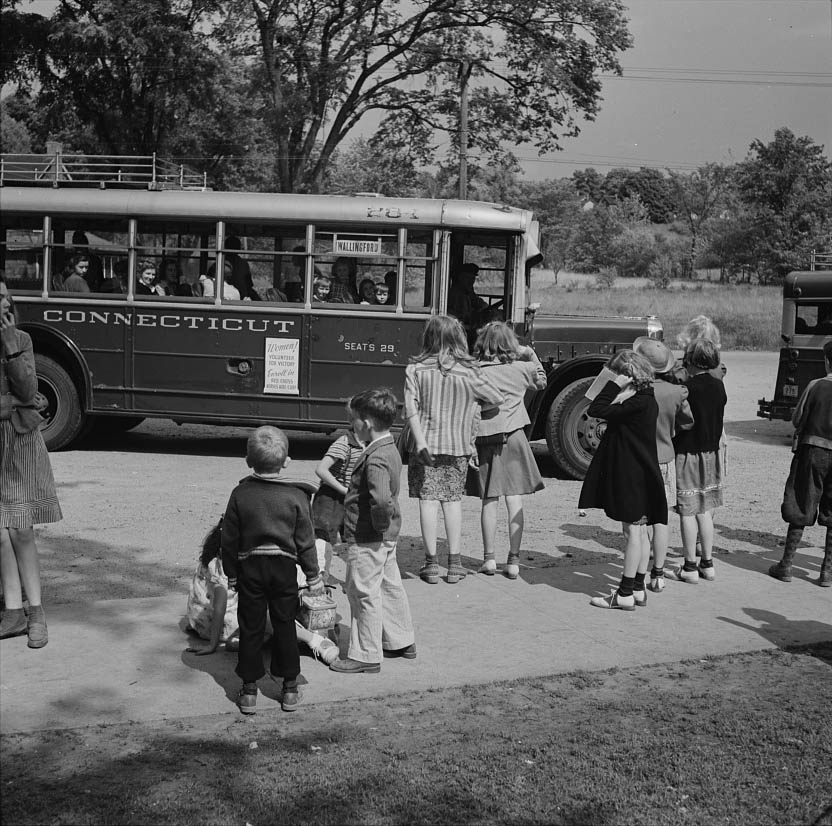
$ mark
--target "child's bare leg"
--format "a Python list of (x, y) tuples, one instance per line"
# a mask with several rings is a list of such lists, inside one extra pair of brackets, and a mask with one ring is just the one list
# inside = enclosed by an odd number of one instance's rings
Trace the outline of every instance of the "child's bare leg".
[(680, 525), (682, 540), (684, 557), (686, 562), (695, 563), (696, 555), (696, 542), (698, 533), (697, 526), (697, 518), (693, 515), (680, 515)]
[(664, 567), (668, 550), (669, 534), (669, 526), (665, 524), (655, 524), (653, 527), (652, 548), (653, 556), (653, 567), (660, 570)]
[(420, 525), (425, 552), (427, 556), (435, 558), (437, 553), (437, 532), (438, 510), (438, 501), (434, 500), (420, 500), (419, 505)]
[(497, 496), (482, 499), (481, 518), (481, 529), (483, 542), (484, 564), (480, 569), (480, 573), (493, 574), (496, 570), (496, 533), (498, 508), (499, 500)]
[(524, 529), (524, 521), (523, 499), (522, 495), (513, 495), (505, 497), (506, 506), (509, 524), (509, 541), (510, 545), (509, 554), (511, 556), (519, 557)]
[(23, 606), (22, 599), (22, 591), (17, 559), (8, 528), (0, 528), (0, 581), (2, 581), (5, 606), (7, 610), (22, 610)]
[(445, 525), (446, 535), (449, 548), (449, 554), (454, 555), (459, 555), (461, 544), (462, 512), (462, 505), (461, 501), (442, 501), (442, 508)]
[(713, 516), (713, 511), (707, 511), (704, 513), (696, 515), (696, 520), (701, 546), (701, 560), (711, 560), (713, 552), (714, 531)]
[[(591, 599), (591, 604), (596, 607), (611, 608), (617, 608), (625, 610), (635, 610), (636, 604), (635, 590), (634, 585), (643, 554), (645, 537), (645, 526), (624, 522), (622, 526), (626, 541), (624, 553), (624, 559), (623, 574), (618, 588), (608, 597), (596, 597)], [(646, 597), (643, 593), (639, 595), (639, 604), (646, 604)], [(643, 573), (641, 581), (643, 587)]]
[(327, 583), (329, 578), (333, 553), (333, 547), (331, 543), (324, 539), (319, 537), (315, 541), (317, 557), (319, 568), (324, 577), (324, 582)]
[(41, 606), (41, 594), (40, 571), (38, 556), (33, 527), (17, 529), (13, 528), (8, 529), (9, 534), (16, 558), (20, 584), (25, 592), (30, 606)]

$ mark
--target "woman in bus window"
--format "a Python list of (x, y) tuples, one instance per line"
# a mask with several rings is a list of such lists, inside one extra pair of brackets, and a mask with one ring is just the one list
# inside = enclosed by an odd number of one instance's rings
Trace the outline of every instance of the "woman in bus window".
[(89, 257), (86, 253), (75, 253), (70, 258), (61, 274), (53, 277), (51, 284), (51, 290), (62, 292), (90, 292), (90, 287), (86, 280), (86, 276), (90, 266)]
[(183, 282), (183, 277), (181, 267), (177, 259), (173, 258), (164, 258), (161, 262), (159, 283), (164, 289), (167, 295), (186, 296), (192, 296), (192, 291), (191, 286)]
[[(228, 300), (241, 300), (241, 294), (237, 286), (232, 283), (233, 275), (232, 266), (230, 262), (226, 259), (224, 263), (223, 299)], [(200, 275), (199, 282), (202, 288), (202, 295), (205, 297), (213, 297), (215, 294), (215, 281), (216, 265), (212, 264), (208, 271), (208, 276)]]
[(330, 301), (337, 303), (353, 304), (357, 303), (356, 274), (356, 264), (354, 260), (346, 257), (338, 257), (332, 265), (332, 285)]
[(137, 278), (135, 292), (136, 295), (158, 295), (163, 296), (167, 294), (164, 286), (157, 281), (157, 272), (155, 264), (149, 260), (140, 260), (137, 264)]

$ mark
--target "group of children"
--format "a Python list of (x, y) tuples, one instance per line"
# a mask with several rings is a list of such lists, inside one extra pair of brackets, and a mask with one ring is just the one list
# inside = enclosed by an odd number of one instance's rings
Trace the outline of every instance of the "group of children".
[[(321, 483), (312, 503), (302, 484), (278, 478), (287, 461), (288, 443), (281, 430), (263, 426), (249, 438), (247, 461), (254, 472), (233, 490), (219, 533), (222, 563), (205, 554), (200, 567), (210, 576), (228, 577), (225, 587), (238, 592), (240, 709), (251, 714), (256, 706), (257, 680), (265, 674), (261, 653), (269, 615), (272, 628), (271, 676), (283, 681), (282, 708), (293, 711), (298, 702), (299, 640), (334, 671), (342, 673), (378, 673), (385, 657), (416, 658), (413, 624), (395, 553), (402, 518), (398, 500), (402, 459), (390, 431), (397, 414), (397, 398), (388, 388), (377, 388), (355, 395), (348, 403), (349, 432), (332, 444), (316, 470)], [(632, 611), (647, 604), (647, 591), (662, 592), (666, 576), (682, 582), (713, 581), (713, 511), (722, 504), (725, 469), (724, 409), (727, 400), (718, 330), (706, 317), (695, 318), (679, 338), (685, 352), (681, 364), (663, 342), (643, 336), (609, 360), (604, 384), (591, 400), (588, 413), (608, 423), (581, 490), (579, 508), (601, 508), (622, 525), (626, 541), (622, 579), (609, 596), (591, 598), (592, 606)], [(428, 584), (438, 583), (437, 522), (441, 504), (448, 543), (447, 582), (458, 583), (467, 573), (461, 562), (462, 497), (473, 492), (482, 499), (483, 575), (497, 572), (495, 540), (499, 499), (504, 497), (509, 523), (509, 548), (504, 575), (517, 579), (523, 526), (523, 497), (544, 487), (524, 431), (529, 421), (523, 402), (527, 390), (546, 387), (546, 373), (531, 348), (521, 346), (509, 325), (492, 321), (479, 330), (472, 356), (461, 323), (453, 317), (438, 315), (426, 322), (420, 352), (407, 367), (404, 394), (405, 419), (409, 435), (407, 477), (410, 496), (418, 499), (425, 560), (418, 574)], [(819, 467), (832, 468), (832, 380), (813, 387), (799, 406), (804, 448), (792, 468), (783, 513), (790, 525), (785, 557), (769, 573), (788, 582), (791, 559), (803, 524), (811, 524), (820, 502), (821, 523), (832, 526), (832, 472), (820, 483)], [(345, 543), (345, 587), (351, 611), (349, 647), (342, 658), (335, 644), (295, 623), (299, 583), (320, 593), (339, 534)], [(680, 514), (684, 564), (665, 572), (669, 512)], [(217, 615), (234, 603), (221, 594), (208, 632), (190, 624), (211, 642), (205, 652), (216, 650), (219, 638), (234, 639)], [(830, 528), (820, 584), (832, 582)], [(800, 484), (801, 470), (814, 473), (815, 485)], [(827, 348), (828, 379), (832, 379), (832, 347)]]
[[(691, 584), (716, 579), (713, 563), (713, 511), (722, 504), (725, 472), (725, 446), (723, 416), (727, 398), (723, 382), (725, 371), (720, 362), (719, 331), (707, 317), (700, 316), (692, 320), (679, 339), (685, 352), (680, 366), (665, 343), (646, 337), (637, 338), (632, 349), (621, 350), (607, 363), (608, 380), (588, 407), (588, 414), (607, 421), (605, 434), (591, 463), (581, 491), (579, 508), (601, 508), (610, 518), (621, 522), (626, 540), (621, 584), (608, 596), (591, 598), (592, 606), (632, 611), (647, 604), (647, 589), (657, 593), (664, 590), (669, 511), (679, 513), (685, 563), (667, 574), (671, 578)], [(645, 583), (652, 550), (653, 560), (649, 584)]]

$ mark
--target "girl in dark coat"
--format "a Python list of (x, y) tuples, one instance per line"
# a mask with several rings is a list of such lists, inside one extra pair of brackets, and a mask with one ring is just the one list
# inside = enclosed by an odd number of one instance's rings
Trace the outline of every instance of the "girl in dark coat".
[(653, 370), (648, 360), (630, 350), (623, 350), (614, 356), (606, 366), (618, 376), (603, 387), (588, 408), (588, 415), (606, 420), (607, 428), (587, 472), (579, 500), (579, 508), (600, 508), (612, 519), (622, 523), (626, 539), (623, 575), (619, 587), (608, 596), (592, 598), (591, 604), (597, 607), (630, 610), (647, 604), (644, 580), (649, 561), (649, 544), (646, 540), (646, 525), (667, 524), (667, 502), (657, 456), (656, 427), (658, 408), (652, 388)]

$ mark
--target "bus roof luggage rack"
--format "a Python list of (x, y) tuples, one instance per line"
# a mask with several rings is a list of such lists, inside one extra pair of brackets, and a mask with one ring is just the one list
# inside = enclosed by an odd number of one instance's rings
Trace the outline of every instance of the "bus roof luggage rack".
[(58, 148), (48, 145), (49, 152), (42, 154), (0, 154), (0, 186), (12, 184), (17, 185), (62, 187), (137, 188), (152, 190), (208, 190), (207, 175), (192, 170), (183, 165), (157, 158), (156, 154), (145, 156), (65, 154)]

